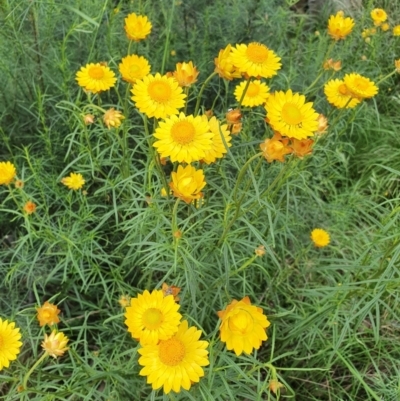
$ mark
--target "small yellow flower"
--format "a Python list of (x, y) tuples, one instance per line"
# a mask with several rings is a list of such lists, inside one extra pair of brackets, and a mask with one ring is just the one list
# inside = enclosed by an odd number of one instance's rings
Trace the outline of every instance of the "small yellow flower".
[(346, 38), (352, 31), (355, 24), (353, 19), (349, 17), (345, 18), (344, 19), (343, 12), (339, 11), (336, 15), (331, 15), (328, 21), (328, 34), (335, 40), (342, 40)]
[(7, 320), (3, 320), (0, 317), (0, 371), (4, 368), (9, 367), (10, 361), (15, 360), (20, 352), (20, 348), (22, 345), (21, 338), (20, 329), (15, 327), (15, 323), (13, 322), (9, 323)]
[(21, 180), (16, 180), (14, 184), (16, 186), (14, 187), (20, 189), (24, 188), (24, 182)]
[(24, 206), (23, 209), (28, 215), (33, 214), (36, 210), (36, 205), (35, 203), (31, 201), (27, 201)]
[(277, 380), (275, 379), (271, 379), (269, 383), (269, 390), (273, 392), (275, 395), (281, 389), (279, 388), (284, 388), (284, 385)]
[(94, 123), (95, 117), (95, 116), (91, 114), (87, 114), (83, 116), (83, 120), (85, 125), (89, 125)]
[(194, 66), (192, 61), (191, 61), (187, 63), (185, 62), (176, 64), (176, 71), (172, 72), (174, 77), (178, 82), (180, 87), (188, 87), (190, 86), (197, 81), (197, 78), (199, 74), (199, 72), (195, 66)]
[(382, 23), (383, 22), (387, 20), (387, 14), (384, 10), (379, 8), (376, 8), (372, 10), (370, 14), (372, 19), (373, 19), (375, 27), (376, 26), (380, 26)]
[(358, 105), (362, 101), (358, 98), (355, 98), (346, 85), (343, 80), (334, 79), (327, 82), (324, 86), (324, 92), (327, 98), (328, 102), (338, 108), (352, 108)]
[(139, 41), (146, 38), (151, 32), (152, 25), (148, 19), (147, 16), (137, 15), (134, 13), (130, 13), (125, 19), (125, 24), (124, 28), (127, 36), (129, 40)]
[(263, 256), (263, 254), (264, 256), (266, 252), (265, 250), (265, 246), (261, 245), (259, 245), (255, 250), (255, 254), (259, 257)]
[(125, 294), (121, 295), (118, 301), (121, 307), (126, 308), (128, 305), (129, 307), (131, 297), (128, 295), (123, 295)]
[(382, 31), (386, 32), (387, 31), (391, 28), (390, 27), (389, 23), (383, 23), (380, 27)]
[(311, 238), (314, 243), (315, 247), (323, 247), (327, 246), (330, 242), (330, 237), (328, 232), (323, 229), (315, 228), (311, 233)]
[(317, 121), (318, 121), (318, 128), (316, 132), (316, 135), (321, 135), (325, 133), (327, 131), (328, 127), (328, 120), (323, 114), (319, 114)]
[(104, 117), (103, 115), (103, 120), (108, 129), (112, 128), (116, 128), (120, 126), (121, 125), (121, 121), (125, 118), (121, 112), (112, 108), (105, 112)]
[(203, 197), (203, 193), (201, 191), (207, 183), (205, 182), (203, 170), (197, 170), (192, 166), (188, 164), (185, 168), (179, 165), (177, 171), (172, 173), (172, 182), (169, 184), (174, 196), (179, 198), (189, 204), (194, 200), (199, 199)]
[(78, 85), (82, 87), (86, 90), (94, 93), (98, 93), (109, 89), (114, 87), (116, 80), (117, 80), (113, 71), (108, 67), (102, 63), (90, 63), (80, 69), (76, 74), (76, 78)]
[(269, 92), (270, 88), (263, 82), (259, 80), (253, 80), (247, 85), (247, 81), (244, 81), (237, 85), (234, 92), (235, 97), (238, 102), (242, 99), (243, 93), (247, 86), (247, 89), (242, 101), (242, 106), (249, 107), (254, 107), (259, 106), (266, 102), (266, 101), (269, 96)]
[(122, 79), (132, 84), (134, 84), (138, 79), (142, 79), (150, 73), (150, 65), (147, 59), (144, 58), (144, 57), (133, 54), (122, 58), (121, 62), (119, 65), (119, 70), (122, 76)]
[(61, 183), (68, 187), (69, 189), (78, 190), (82, 188), (85, 183), (85, 181), (83, 177), (80, 173), (75, 173), (71, 172), (69, 177), (64, 177), (61, 181)]
[(323, 67), (325, 70), (329, 70), (331, 69), (337, 72), (337, 71), (341, 70), (342, 66), (341, 65), (341, 60), (335, 61), (331, 58), (324, 62)]
[(15, 176), (16, 176), (16, 172), (15, 165), (8, 161), (6, 162), (0, 162), (0, 185), (8, 185), (13, 181)]
[(393, 29), (393, 35), (396, 36), (400, 36), (400, 25), (396, 25)]
[(376, 34), (376, 28), (367, 28), (363, 30), (361, 34), (362, 38), (366, 39), (370, 37), (371, 36)]
[(396, 60), (395, 61), (395, 68), (397, 73), (400, 73), (400, 59)]
[(69, 348), (67, 346), (69, 339), (64, 333), (53, 330), (50, 335), (45, 334), (45, 338), (41, 345), (45, 352), (52, 357), (56, 358), (63, 355)]
[(42, 327), (47, 324), (48, 326), (56, 324), (60, 322), (60, 320), (58, 316), (61, 311), (57, 308), (57, 306), (47, 301), (41, 306), (42, 307), (36, 308), (37, 312), (37, 318), (39, 322), (40, 327)]
[(217, 72), (220, 77), (228, 80), (232, 80), (235, 78), (241, 78), (241, 72), (239, 72), (238, 68), (233, 64), (232, 59), (232, 47), (229, 43), (224, 49), (220, 50), (218, 57), (214, 59), (215, 67), (215, 72)]

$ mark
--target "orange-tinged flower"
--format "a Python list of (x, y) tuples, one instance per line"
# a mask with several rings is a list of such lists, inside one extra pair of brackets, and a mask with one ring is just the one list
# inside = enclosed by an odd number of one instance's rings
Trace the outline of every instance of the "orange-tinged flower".
[(60, 320), (58, 316), (61, 311), (57, 308), (57, 306), (47, 301), (40, 307), (36, 308), (37, 312), (37, 318), (39, 322), (40, 327), (42, 327), (47, 324), (48, 326), (56, 324), (60, 322)]
[(130, 13), (125, 19), (125, 24), (124, 28), (127, 36), (129, 40), (139, 41), (146, 38), (151, 32), (152, 25), (148, 19), (147, 16), (137, 15), (134, 13)]
[(236, 66), (234, 66), (231, 58), (232, 54), (232, 47), (229, 43), (225, 49), (220, 50), (218, 57), (214, 59), (215, 66), (215, 70), (219, 75), (220, 77), (228, 80), (232, 80), (235, 78), (240, 78), (242, 74), (239, 71)]
[(269, 383), (269, 390), (273, 392), (275, 395), (281, 389), (279, 388), (284, 388), (284, 385), (277, 380), (275, 379), (271, 379)]
[(266, 328), (271, 324), (263, 313), (261, 308), (251, 305), (248, 295), (240, 301), (234, 300), (227, 306), (225, 310), (217, 312), (218, 316), (222, 321), (220, 328), (221, 341), (225, 342), (228, 350), (234, 350), (235, 354), (238, 356), (244, 352), (250, 354), (255, 349), (259, 349), (263, 341), (267, 340)]
[(353, 19), (349, 17), (344, 18), (342, 10), (335, 15), (331, 15), (328, 21), (328, 33), (333, 39), (338, 40), (342, 40), (346, 38), (352, 31), (355, 24)]
[(237, 135), (241, 132), (242, 128), (242, 123), (236, 123), (231, 126), (231, 134), (233, 135)]
[(67, 346), (69, 339), (64, 333), (53, 330), (50, 335), (45, 334), (45, 338), (41, 345), (45, 352), (52, 357), (56, 358), (63, 355), (69, 348)]
[(286, 161), (285, 160), (284, 155), (292, 153), (292, 149), (288, 145), (289, 140), (287, 138), (283, 139), (279, 133), (275, 133), (271, 139), (267, 139), (262, 143), (260, 145), (260, 149), (261, 149), (266, 160), (271, 163), (275, 160), (282, 162)]
[(164, 297), (169, 295), (173, 295), (175, 302), (179, 302), (180, 298), (179, 299), (178, 295), (181, 290), (181, 288), (173, 285), (171, 286), (170, 286), (165, 283), (163, 283), (162, 286), (162, 290)]
[(36, 210), (36, 205), (35, 203), (31, 201), (27, 201), (25, 204), (23, 209), (28, 215), (33, 214)]
[(199, 74), (199, 72), (195, 66), (194, 66), (192, 61), (191, 61), (187, 63), (185, 62), (176, 64), (176, 71), (173, 72), (173, 75), (178, 82), (180, 87), (186, 87), (190, 86), (197, 81), (197, 78)]
[(204, 176), (203, 170), (196, 170), (193, 166), (189, 165), (185, 167), (179, 164), (177, 171), (171, 173), (172, 180), (169, 184), (174, 196), (180, 198), (188, 204), (195, 200), (199, 199), (203, 197), (203, 193), (200, 191), (205, 187), (206, 183)]
[(341, 60), (335, 61), (331, 58), (324, 62), (323, 67), (325, 70), (329, 70), (331, 69), (337, 72), (337, 71), (341, 70)]
[(0, 162), (0, 185), (8, 185), (13, 181), (15, 176), (16, 176), (16, 172), (15, 165), (8, 161), (6, 162)]
[(85, 183), (85, 181), (83, 177), (80, 173), (75, 173), (71, 172), (69, 177), (64, 177), (61, 181), (61, 183), (68, 187), (69, 189), (78, 190), (82, 188)]
[(293, 154), (302, 159), (303, 157), (312, 153), (312, 149), (314, 142), (312, 139), (306, 139), (298, 140), (294, 138), (292, 141), (291, 147), (293, 151)]
[(240, 123), (242, 116), (240, 109), (229, 109), (225, 116), (228, 124), (233, 124)]
[(103, 120), (108, 129), (112, 128), (116, 128), (120, 126), (121, 125), (121, 121), (125, 118), (121, 112), (112, 108), (105, 112), (104, 117), (103, 115)]

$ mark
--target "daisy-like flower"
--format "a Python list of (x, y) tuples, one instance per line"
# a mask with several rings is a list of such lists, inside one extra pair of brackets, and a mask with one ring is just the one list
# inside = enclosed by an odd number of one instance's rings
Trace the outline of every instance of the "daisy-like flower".
[(393, 35), (396, 36), (400, 36), (400, 25), (396, 25), (393, 29)]
[(197, 81), (197, 76), (198, 78), (199, 73), (198, 69), (194, 66), (192, 61), (191, 61), (187, 63), (185, 62), (176, 64), (176, 71), (172, 72), (174, 77), (178, 82), (180, 87), (186, 87), (190, 86)]
[(55, 304), (49, 303), (47, 300), (42, 306), (36, 309), (37, 311), (37, 318), (39, 322), (40, 327), (42, 327), (46, 324), (50, 326), (56, 324), (60, 322), (60, 320), (58, 316), (61, 311), (59, 310)]
[(178, 161), (188, 163), (201, 160), (212, 147), (212, 139), (214, 135), (210, 130), (207, 120), (199, 116), (194, 117), (193, 115), (185, 116), (184, 113), (180, 113), (179, 116), (172, 116), (160, 123), (154, 134), (155, 138), (159, 139), (153, 145), (157, 150), (161, 157), (169, 157), (172, 162)]
[(104, 117), (103, 115), (103, 120), (108, 129), (112, 128), (116, 128), (120, 126), (122, 122), (120, 121), (125, 118), (121, 112), (112, 108), (105, 112)]
[(390, 27), (389, 23), (385, 23), (387, 22), (383, 23), (382, 23), (381, 27), (380, 25), (381, 30), (385, 32), (389, 30), (390, 28)]
[(175, 302), (179, 302), (180, 298), (179, 299), (178, 295), (181, 290), (181, 288), (173, 285), (171, 286), (170, 286), (165, 283), (163, 283), (162, 286), (162, 291), (164, 296), (172, 295), (174, 298)]
[(324, 92), (326, 96), (329, 103), (340, 109), (343, 108), (353, 108), (360, 103), (360, 99), (354, 97), (347, 87), (343, 80), (334, 79), (327, 82), (324, 86)]
[(69, 339), (64, 333), (53, 330), (50, 335), (45, 334), (45, 338), (41, 345), (45, 352), (49, 355), (55, 358), (62, 356), (69, 348), (67, 346)]
[(292, 142), (291, 147), (293, 151), (293, 154), (301, 159), (305, 157), (304, 156), (308, 155), (312, 153), (312, 149), (314, 142), (312, 139), (305, 139), (299, 140), (297, 139), (293, 139)]
[(100, 63), (90, 63), (80, 69), (76, 74), (76, 78), (78, 85), (82, 87), (86, 90), (94, 93), (98, 93), (102, 91), (105, 91), (115, 86), (116, 79), (117, 80), (113, 71), (107, 66)]
[(339, 11), (336, 15), (331, 15), (328, 21), (328, 33), (333, 39), (338, 40), (342, 40), (351, 33), (355, 24), (354, 20), (350, 17), (344, 18), (343, 11)]
[(323, 247), (327, 246), (330, 242), (330, 237), (328, 232), (323, 229), (317, 228), (311, 232), (311, 239), (316, 247)]
[(302, 139), (313, 135), (318, 128), (318, 121), (317, 123), (318, 114), (313, 108), (313, 103), (311, 102), (306, 103), (305, 96), (288, 90), (287, 92), (279, 91), (273, 93), (267, 100), (265, 106), (270, 125), (277, 131), (283, 135), (291, 138)]
[(144, 113), (149, 117), (154, 117), (158, 119), (162, 118), (164, 119), (172, 115), (175, 115), (179, 113), (178, 109), (182, 108), (184, 105), (186, 96), (174, 77), (161, 76), (158, 72), (155, 76), (149, 75), (145, 77), (141, 80), (137, 80), (135, 84), (131, 90), (132, 98), (140, 112)]
[(203, 196), (201, 191), (206, 184), (204, 177), (203, 169), (197, 170), (190, 165), (183, 167), (180, 164), (176, 172), (172, 172), (171, 176), (172, 180), (169, 184), (174, 196), (180, 198), (188, 204), (195, 200), (200, 200)]
[(31, 201), (27, 201), (24, 206), (23, 209), (25, 213), (29, 215), (34, 213), (36, 210), (36, 205), (35, 203)]
[(83, 177), (80, 173), (75, 173), (71, 172), (69, 177), (64, 177), (61, 181), (61, 183), (68, 187), (69, 189), (78, 190), (82, 188), (85, 183), (85, 181)]
[(0, 185), (9, 185), (14, 179), (16, 175), (16, 170), (15, 165), (8, 161), (6, 162), (0, 162)]
[(353, 97), (361, 99), (371, 98), (378, 93), (378, 87), (369, 79), (359, 74), (355, 73), (345, 74), (343, 81), (351, 93)]
[(200, 378), (204, 376), (204, 371), (202, 367), (209, 365), (208, 354), (207, 348), (209, 344), (208, 342), (199, 340), (202, 332), (195, 327), (188, 327), (188, 321), (182, 321), (175, 335), (156, 344), (144, 346), (137, 351), (141, 356), (138, 362), (143, 367), (139, 374), (142, 376), (147, 376), (147, 383), (151, 384), (154, 390), (158, 389), (162, 387), (165, 394), (167, 394), (172, 390), (177, 393), (182, 389), (189, 390), (192, 384), (199, 382)]
[(215, 71), (220, 77), (228, 80), (232, 80), (235, 78), (240, 78), (242, 74), (232, 62), (232, 47), (229, 43), (225, 49), (220, 50), (218, 57), (214, 59), (215, 67)]
[[(266, 102), (266, 101), (269, 96), (269, 87), (264, 83), (259, 80), (254, 80), (250, 82), (250, 83), (247, 89), (244, 97), (242, 101), (242, 105), (246, 107), (254, 107), (259, 106)], [(238, 85), (236, 87), (234, 93), (236, 100), (240, 102), (244, 91), (247, 85), (247, 81), (243, 81)]]
[(225, 342), (228, 350), (234, 350), (235, 354), (238, 356), (244, 352), (250, 354), (255, 349), (259, 349), (263, 340), (267, 340), (266, 328), (271, 324), (263, 313), (261, 308), (251, 305), (248, 295), (240, 301), (234, 300), (227, 306), (225, 310), (217, 312), (218, 316), (222, 321), (220, 328), (221, 341)]
[[(230, 133), (228, 129), (228, 125), (226, 124), (221, 125), (214, 115), (208, 122), (209, 128), (213, 134), (211, 148), (205, 152), (205, 155), (202, 160), (207, 164), (214, 163), (218, 158), (222, 158), (227, 152), (226, 146), (231, 148), (231, 137)], [(207, 116), (202, 116), (203, 120), (207, 121)], [(221, 134), (224, 138), (222, 140)]]
[(288, 145), (289, 139), (287, 138), (283, 139), (279, 133), (275, 133), (272, 138), (268, 138), (260, 144), (260, 148), (263, 153), (263, 157), (266, 159), (268, 163), (272, 163), (275, 160), (282, 162), (286, 161), (285, 160), (285, 155), (292, 153), (292, 149)]
[(278, 73), (277, 72), (281, 67), (280, 58), (271, 50), (263, 44), (257, 42), (253, 42), (247, 45), (245, 44), (239, 44), (234, 48), (232, 50), (232, 54), (231, 59), (233, 64), (237, 67), (240, 72), (245, 73), (250, 77), (259, 77), (270, 78)]
[(384, 10), (379, 8), (376, 8), (372, 10), (370, 14), (372, 19), (373, 19), (375, 27), (376, 26), (380, 26), (382, 23), (383, 22), (387, 20), (387, 14)]
[(151, 22), (148, 20), (147, 16), (137, 15), (134, 13), (130, 13), (125, 19), (125, 24), (124, 28), (127, 36), (129, 40), (139, 41), (146, 38), (150, 34), (152, 26)]
[(161, 340), (166, 340), (176, 333), (182, 316), (178, 312), (180, 305), (176, 304), (172, 295), (164, 297), (163, 290), (153, 290), (151, 294), (146, 289), (142, 294), (138, 294), (138, 297), (132, 298), (130, 304), (126, 309), (125, 318), (125, 322), (132, 337), (139, 340), (141, 345), (156, 344)]
[(20, 329), (15, 327), (15, 323), (13, 322), (9, 323), (8, 320), (3, 320), (0, 317), (0, 371), (4, 368), (9, 367), (10, 361), (15, 360), (20, 352), (20, 347), (22, 346), (22, 342), (18, 341), (21, 339)]
[(129, 55), (123, 58), (122, 59), (119, 65), (119, 70), (122, 76), (122, 79), (132, 84), (134, 84), (138, 79), (142, 79), (150, 73), (150, 65), (147, 59), (142, 56), (134, 55)]

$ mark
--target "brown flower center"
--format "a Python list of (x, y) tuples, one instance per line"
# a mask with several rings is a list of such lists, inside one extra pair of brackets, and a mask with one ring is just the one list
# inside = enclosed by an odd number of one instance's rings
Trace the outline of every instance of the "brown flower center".
[(148, 93), (151, 98), (155, 101), (159, 103), (165, 103), (170, 100), (171, 96), (171, 89), (170, 85), (166, 82), (159, 80), (150, 83), (148, 87)]
[(97, 80), (101, 80), (104, 76), (104, 71), (102, 67), (100, 66), (91, 66), (87, 74), (93, 79)]
[(287, 103), (283, 106), (282, 111), (282, 117), (285, 122), (290, 125), (297, 125), (301, 123), (303, 118), (300, 110), (297, 105), (289, 103)]
[(176, 366), (182, 362), (186, 354), (186, 350), (185, 346), (182, 341), (174, 337), (170, 339), (165, 341), (161, 341), (159, 345), (159, 351), (158, 355), (162, 363), (169, 366)]
[(142, 322), (146, 329), (154, 330), (159, 328), (163, 322), (163, 315), (159, 309), (155, 308), (149, 308), (143, 313)]
[(250, 43), (247, 48), (246, 53), (247, 56), (249, 60), (253, 62), (253, 63), (260, 64), (264, 63), (268, 58), (269, 53), (268, 49), (265, 45), (258, 43)]
[(190, 143), (194, 138), (196, 133), (195, 128), (192, 123), (191, 123), (187, 121), (178, 121), (172, 126), (171, 131), (171, 135), (174, 141), (182, 145), (184, 145)]

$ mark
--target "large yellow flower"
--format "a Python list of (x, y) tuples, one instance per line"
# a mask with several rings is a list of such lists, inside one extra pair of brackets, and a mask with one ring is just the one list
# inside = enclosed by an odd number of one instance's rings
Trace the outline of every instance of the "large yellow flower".
[(323, 229), (315, 228), (311, 233), (311, 238), (316, 247), (324, 247), (328, 245), (330, 241), (330, 237), (328, 232)]
[(132, 98), (140, 112), (145, 113), (148, 117), (165, 118), (179, 113), (178, 109), (182, 108), (184, 105), (186, 96), (179, 85), (175, 78), (164, 76), (162, 76), (158, 72), (155, 76), (151, 75), (146, 76), (141, 80), (137, 80), (135, 84), (131, 90)]
[(142, 79), (150, 73), (150, 65), (147, 59), (144, 58), (144, 57), (133, 54), (134, 55), (129, 55), (123, 58), (122, 59), (119, 65), (119, 70), (122, 76), (122, 79), (130, 83), (135, 83), (138, 79)]
[(142, 376), (147, 376), (147, 383), (151, 384), (154, 390), (163, 387), (164, 393), (168, 394), (172, 390), (178, 393), (182, 389), (189, 390), (192, 384), (199, 382), (200, 378), (204, 376), (204, 371), (201, 367), (209, 365), (207, 346), (208, 348), (209, 342), (199, 340), (202, 332), (195, 327), (188, 327), (188, 321), (182, 321), (176, 334), (168, 339), (162, 340), (157, 344), (144, 346), (137, 351), (140, 354), (139, 363), (143, 367), (139, 374)]
[(176, 71), (172, 72), (174, 77), (178, 82), (180, 87), (186, 87), (190, 86), (197, 81), (197, 76), (198, 78), (199, 73), (198, 69), (194, 66), (192, 61), (191, 61), (187, 63), (185, 62), (176, 64)]
[(222, 321), (220, 328), (221, 341), (225, 342), (228, 350), (234, 350), (235, 354), (238, 356), (244, 352), (250, 354), (255, 349), (259, 349), (261, 342), (267, 340), (266, 328), (271, 324), (263, 313), (261, 308), (251, 305), (248, 295), (240, 301), (234, 300), (223, 311), (219, 311), (218, 315)]
[(61, 181), (61, 183), (68, 187), (70, 189), (74, 190), (78, 190), (82, 188), (85, 183), (85, 181), (83, 177), (80, 173), (75, 173), (71, 172), (69, 177), (64, 177)]
[(200, 160), (204, 157), (206, 152), (211, 149), (213, 133), (211, 132), (207, 122), (203, 120), (201, 116), (194, 117), (193, 115), (185, 116), (183, 112), (178, 116), (173, 116), (160, 123), (154, 134), (158, 140), (153, 145), (162, 157), (170, 157), (171, 162), (176, 162), (174, 161), (189, 163)]
[(369, 79), (359, 74), (355, 73), (351, 73), (345, 75), (343, 80), (345, 84), (354, 97), (361, 99), (370, 98), (376, 95), (378, 91), (378, 87)]
[[(245, 93), (245, 95), (241, 104), (246, 107), (255, 107), (264, 104), (269, 96), (269, 87), (264, 83), (259, 80), (254, 80), (250, 82), (250, 83)], [(234, 93), (236, 100), (240, 102), (244, 91), (247, 85), (247, 81), (243, 81), (238, 85), (236, 87)]]
[(46, 301), (41, 307), (37, 308), (37, 318), (39, 322), (40, 327), (41, 327), (47, 324), (48, 325), (52, 325), (56, 324), (60, 322), (58, 315), (61, 311), (57, 308), (57, 306), (53, 304)]
[(15, 176), (16, 176), (16, 172), (15, 165), (8, 161), (6, 162), (0, 162), (0, 185), (8, 185), (13, 181)]
[(386, 21), (387, 19), (387, 14), (384, 10), (379, 8), (376, 8), (372, 10), (370, 14), (372, 19), (373, 19), (375, 27), (376, 26), (380, 26), (382, 22)]
[(129, 40), (139, 41), (146, 38), (151, 32), (152, 25), (148, 19), (147, 16), (137, 15), (134, 13), (130, 13), (125, 19), (125, 24), (124, 28), (127, 36)]
[(111, 88), (115, 85), (116, 79), (114, 72), (108, 67), (100, 63), (90, 63), (80, 69), (76, 74), (76, 78), (78, 85), (91, 92), (96, 93), (107, 90)]
[(215, 67), (214, 71), (218, 73), (220, 77), (228, 80), (232, 80), (235, 78), (240, 78), (242, 74), (232, 62), (232, 47), (229, 43), (225, 48), (219, 51), (218, 57), (214, 59)]
[(349, 35), (352, 31), (355, 24), (354, 20), (350, 17), (344, 18), (343, 11), (339, 11), (336, 15), (331, 15), (328, 21), (328, 33), (333, 39), (338, 40), (345, 39), (345, 37)]
[[(221, 125), (217, 119), (213, 115), (208, 122), (209, 127), (212, 133), (213, 133), (211, 149), (205, 152), (205, 155), (202, 160), (207, 164), (215, 162), (217, 158), (221, 158), (228, 152), (226, 147), (231, 147), (231, 135), (227, 124)], [(207, 121), (207, 116), (202, 116), (203, 120)], [(223, 135), (224, 141), (222, 138)]]
[(347, 87), (343, 80), (334, 79), (327, 82), (324, 87), (324, 92), (327, 98), (328, 102), (338, 108), (353, 108), (361, 102), (358, 98), (354, 98), (352, 94)]
[(64, 333), (53, 330), (50, 335), (45, 334), (45, 338), (41, 345), (44, 351), (49, 355), (55, 358), (62, 356), (69, 348), (67, 346), (69, 339)]
[(13, 322), (10, 323), (6, 320), (2, 320), (0, 317), (0, 371), (4, 368), (9, 366), (10, 361), (15, 360), (17, 356), (20, 352), (20, 348), (23, 344), (19, 341), (21, 338), (20, 329), (15, 327), (15, 323)]
[(291, 90), (286, 91), (288, 92), (278, 91), (270, 95), (265, 106), (270, 125), (277, 131), (283, 135), (291, 138), (302, 139), (314, 135), (314, 133), (318, 128), (318, 114), (313, 108), (313, 102), (304, 103), (306, 102), (305, 96), (297, 93), (293, 94)]
[(166, 340), (176, 333), (182, 316), (178, 312), (180, 305), (175, 303), (173, 295), (164, 297), (163, 290), (153, 290), (151, 294), (146, 289), (142, 294), (138, 294), (137, 298), (131, 298), (130, 306), (127, 307), (125, 315), (126, 319), (125, 322), (132, 337), (139, 340), (141, 345), (156, 344), (161, 340)]
[(181, 199), (187, 203), (190, 203), (195, 200), (201, 199), (203, 195), (201, 192), (202, 188), (206, 185), (203, 170), (197, 170), (192, 166), (188, 164), (185, 168), (179, 165), (177, 171), (171, 173), (172, 182), (168, 183), (173, 192), (173, 195)]
[(232, 54), (231, 59), (233, 64), (237, 67), (239, 71), (246, 74), (251, 77), (260, 77), (269, 78), (277, 74), (277, 72), (281, 67), (280, 58), (271, 50), (263, 44), (257, 42), (253, 42), (247, 45), (245, 44), (239, 44), (234, 48), (232, 50)]

